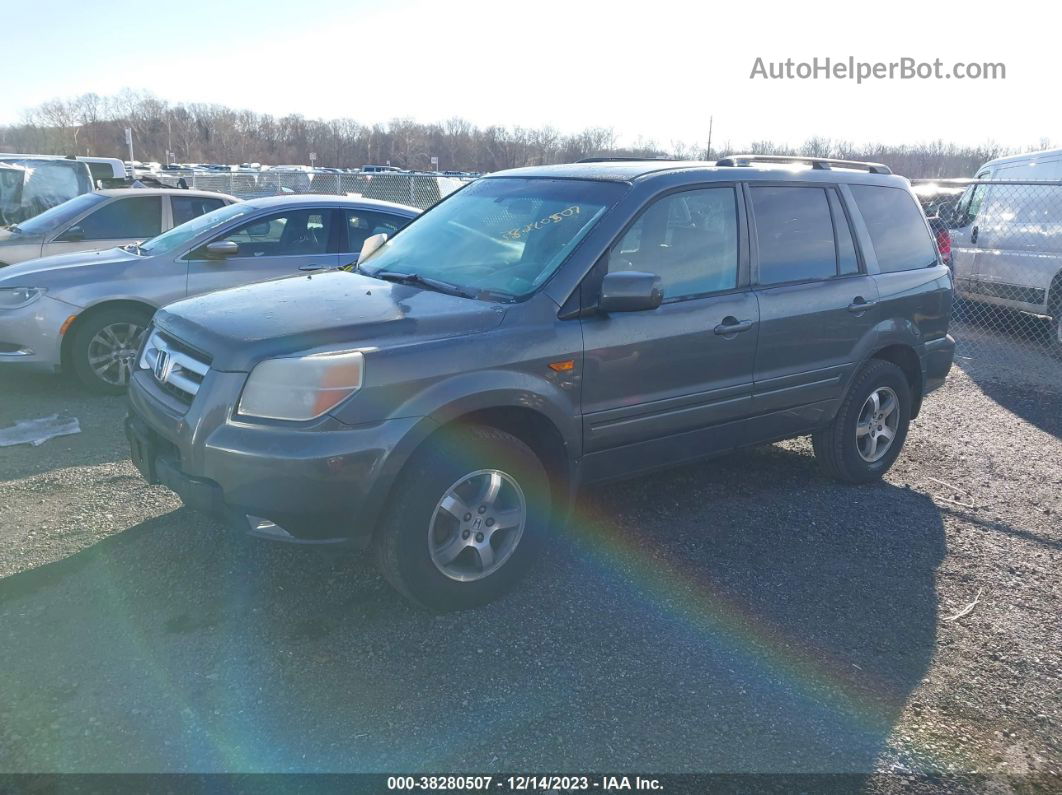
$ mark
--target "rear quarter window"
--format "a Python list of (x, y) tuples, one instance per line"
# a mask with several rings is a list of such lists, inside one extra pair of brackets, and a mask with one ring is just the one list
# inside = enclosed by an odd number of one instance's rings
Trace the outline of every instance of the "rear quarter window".
[(863, 185), (851, 185), (850, 189), (855, 199), (856, 204), (866, 224), (881, 272), (895, 272), (929, 267), (937, 262), (937, 254), (935, 244), (925, 223), (918, 204), (908, 192), (902, 189), (883, 186)]

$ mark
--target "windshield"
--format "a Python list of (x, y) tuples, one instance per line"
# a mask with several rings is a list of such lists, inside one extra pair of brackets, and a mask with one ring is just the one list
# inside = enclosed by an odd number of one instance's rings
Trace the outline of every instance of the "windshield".
[(369, 275), (384, 273), (410, 274), (446, 282), (473, 293), (492, 292), (514, 298), (527, 295), (548, 279), (596, 222), (625, 192), (626, 185), (601, 181), (528, 178), (487, 178), (471, 184), (414, 222), (376, 252), (359, 270)]
[(155, 255), (166, 254), (176, 251), (202, 234), (241, 217), (253, 214), (257, 208), (246, 204), (238, 203), (223, 207), (197, 217), (183, 224), (177, 226), (147, 241), (139, 247), (140, 253)]
[(106, 201), (106, 197), (96, 193), (87, 193), (68, 200), (18, 224), (18, 230), (27, 234), (41, 234), (49, 232), (68, 222), (94, 206)]

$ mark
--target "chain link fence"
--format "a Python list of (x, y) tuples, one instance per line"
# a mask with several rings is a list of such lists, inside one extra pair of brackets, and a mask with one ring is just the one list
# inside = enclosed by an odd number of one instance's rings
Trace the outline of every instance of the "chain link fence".
[(913, 180), (913, 186), (922, 203), (944, 257), (952, 269), (957, 294), (951, 329), (958, 344), (958, 364), (974, 359), (1005, 376), (1037, 371), (1037, 375), (1062, 380), (1062, 181)]
[(172, 186), (220, 192), (246, 199), (290, 193), (301, 194), (309, 193), (354, 196), (393, 202), (424, 209), (463, 185), (467, 180), (462, 178), (412, 173), (336, 173), (295, 170), (272, 170), (259, 172), (236, 172), (166, 171), (152, 176), (161, 182)]

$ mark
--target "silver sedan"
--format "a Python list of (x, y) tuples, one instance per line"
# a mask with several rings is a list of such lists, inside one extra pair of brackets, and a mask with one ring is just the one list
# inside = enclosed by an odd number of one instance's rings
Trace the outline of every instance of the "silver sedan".
[(125, 188), (96, 191), (83, 194), (53, 207), (25, 221), (0, 229), (0, 267), (45, 256), (110, 248), (148, 239), (206, 213), (239, 201), (236, 197), (211, 192), (179, 189)]
[(45, 257), (0, 269), (0, 365), (17, 365), (50, 371), (69, 370), (93, 391), (113, 394), (124, 391), (143, 334), (155, 309), (175, 300), (220, 289), (315, 270), (343, 266), (355, 262), (365, 239), (377, 233), (393, 234), (421, 212), (417, 208), (367, 199), (303, 195), (264, 198), (233, 204), (198, 217), (145, 242), (106, 250)]

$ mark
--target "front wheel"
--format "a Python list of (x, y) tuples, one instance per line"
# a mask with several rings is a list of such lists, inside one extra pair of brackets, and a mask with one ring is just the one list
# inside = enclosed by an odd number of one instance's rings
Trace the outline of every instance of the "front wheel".
[(529, 566), (549, 529), (552, 502), (547, 474), (541, 462), (529, 447), (511, 434), (489, 426), (471, 425), (456, 429), (444, 429), (431, 439), (395, 485), (388, 510), (375, 541), (376, 560), (381, 573), (404, 596), (420, 606), (439, 613), (478, 606), (494, 600), (511, 588)]
[(120, 394), (125, 391), (136, 364), (135, 357), (152, 316), (146, 311), (133, 308), (114, 308), (101, 311), (89, 317), (75, 329), (70, 351), (70, 364), (75, 375), (89, 390), (102, 394)]
[(849, 389), (832, 423), (811, 437), (816, 457), (826, 473), (844, 482), (864, 483), (879, 479), (894, 463), (900, 452), (906, 437), (910, 420), (911, 404), (910, 387), (902, 370), (895, 364), (882, 360), (871, 360), (859, 371)]
[[(1049, 341), (1050, 347), (1053, 353), (1058, 357), (1062, 357), (1062, 296), (1053, 299), (1049, 310), (1050, 314)], [(1052, 294), (1057, 290), (1062, 290), (1062, 284), (1059, 287), (1052, 290)]]

